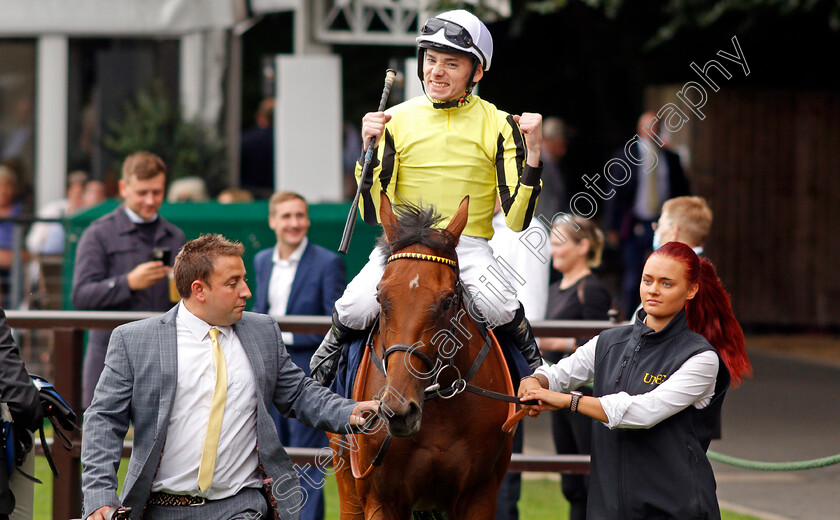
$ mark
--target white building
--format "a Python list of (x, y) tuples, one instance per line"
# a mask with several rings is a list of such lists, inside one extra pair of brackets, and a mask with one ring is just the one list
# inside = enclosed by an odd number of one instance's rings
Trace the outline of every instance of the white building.
[[(4, 0), (0, 26), (0, 159), (18, 158), (28, 172), (26, 179), (34, 188), (35, 208), (64, 195), (64, 181), (69, 168), (87, 168), (95, 178), (102, 178), (111, 161), (100, 141), (112, 119), (119, 116), (126, 101), (157, 77), (178, 102), (185, 117), (209, 123), (222, 131), (228, 146), (231, 185), (238, 180), (238, 141), (242, 120), (242, 35), (268, 13), (293, 12), (293, 53), (274, 57), (276, 104), (275, 117), (275, 186), (298, 190), (314, 201), (342, 199), (342, 62), (331, 46), (340, 43), (413, 46), (418, 27), (427, 16), (427, 0)], [(504, 16), (509, 14), (508, 0), (482, 1)], [(419, 92), (419, 82), (407, 73), (406, 95)], [(371, 92), (371, 108), (376, 104), (378, 92)]]

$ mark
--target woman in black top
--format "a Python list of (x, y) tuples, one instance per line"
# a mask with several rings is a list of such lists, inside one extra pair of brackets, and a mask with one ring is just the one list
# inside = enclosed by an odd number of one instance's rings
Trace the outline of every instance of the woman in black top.
[[(603, 234), (591, 220), (576, 217), (571, 217), (577, 229), (567, 220), (556, 220), (551, 237), (552, 267), (562, 274), (562, 278), (550, 286), (546, 319), (569, 320), (607, 320), (612, 300), (610, 295), (598, 277), (590, 270), (600, 265), (603, 246)], [(592, 419), (578, 414), (572, 414), (567, 410), (558, 410), (551, 414), (554, 443), (558, 454), (590, 454)], [(570, 520), (585, 520), (586, 514), (589, 476), (581, 475), (563, 475), (561, 485), (564, 495), (570, 504)], [(545, 360), (555, 363), (572, 353), (577, 346), (590, 338), (541, 338), (539, 344)], [(591, 389), (583, 386), (581, 390), (591, 395)]]

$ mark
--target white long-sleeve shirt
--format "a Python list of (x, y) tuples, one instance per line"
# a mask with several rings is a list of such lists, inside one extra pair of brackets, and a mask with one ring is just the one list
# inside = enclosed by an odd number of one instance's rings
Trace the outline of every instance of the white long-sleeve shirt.
[[(275, 248), (272, 257), (272, 270), (269, 278), (268, 295), (268, 314), (274, 317), (285, 316), (291, 294), (291, 290), (301, 258), (308, 244), (308, 238), (304, 237), (300, 244), (287, 259), (281, 259), (279, 252), (279, 246)], [(294, 345), (294, 334), (287, 332), (281, 332), (284, 345)]]
[(216, 379), (216, 372), (209, 333), (211, 326), (190, 312), (181, 301), (177, 316), (177, 384), (163, 454), (151, 490), (199, 496), (214, 500), (230, 497), (246, 487), (261, 488), (262, 482), (258, 469), (256, 409), (257, 403), (256, 386), (250, 363), (240, 341), (232, 327), (217, 326), (220, 344), (226, 360), (228, 386), (214, 472), (211, 486), (202, 492), (198, 489), (198, 475)]
[(550, 272), (550, 234), (538, 219), (532, 219), (530, 226), (521, 232), (516, 232), (507, 227), (503, 211), (498, 211), (493, 218), (494, 235), (489, 243), (501, 266), (504, 261), (502, 273), (508, 277), (508, 284), (515, 289), (516, 295), (524, 310), (526, 318), (531, 322), (542, 320), (546, 318)]
[[(608, 419), (607, 425), (610, 429), (621, 428), (649, 428), (691, 405), (699, 409), (706, 407), (712, 400), (719, 366), (719, 357), (712, 351), (705, 351), (691, 357), (675, 372), (650, 392), (636, 395), (621, 392), (600, 397), (600, 402)], [(567, 392), (594, 380), (596, 346), (598, 337), (596, 336), (577, 349), (574, 354), (553, 365), (538, 368), (535, 373), (544, 375), (549, 380), (549, 391)]]

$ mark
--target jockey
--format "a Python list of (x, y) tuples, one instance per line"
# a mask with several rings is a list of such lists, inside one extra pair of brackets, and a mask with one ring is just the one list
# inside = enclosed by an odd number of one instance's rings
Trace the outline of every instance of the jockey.
[[(491, 65), (493, 50), (492, 38), (486, 26), (474, 15), (462, 9), (441, 13), (424, 24), (418, 37), (418, 72), (425, 94), (381, 112), (367, 113), (363, 119), (362, 131), (363, 143), (375, 138), (372, 178), (363, 185), (361, 210), (364, 220), (371, 224), (378, 224), (380, 193), (384, 191), (394, 203), (432, 204), (448, 224), (464, 197), (470, 195), (468, 222), (457, 246), (461, 278), (482, 315), (481, 319), (516, 345), (533, 371), (543, 363), (529, 323), (510, 283), (481, 284), (505, 272), (498, 263), (488, 242), (493, 234), (492, 221), (496, 199), (500, 199), (507, 226), (518, 232), (528, 227), (541, 186), (542, 164), (540, 160), (542, 118), (540, 114), (509, 115), (471, 92)], [(312, 377), (328, 386), (336, 374), (341, 345), (354, 333), (371, 325), (379, 311), (375, 289), (384, 272), (385, 256), (378, 248), (371, 253), (368, 263), (350, 283), (334, 307), (332, 327), (310, 362)], [(356, 167), (357, 182), (361, 174), (361, 160)]]

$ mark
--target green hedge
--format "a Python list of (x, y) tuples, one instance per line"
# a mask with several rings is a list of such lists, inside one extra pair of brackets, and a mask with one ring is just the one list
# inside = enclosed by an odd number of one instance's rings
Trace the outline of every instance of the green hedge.
[[(268, 209), (267, 200), (243, 204), (193, 203), (163, 204), (160, 214), (183, 230), (188, 241), (204, 233), (220, 233), (228, 238), (240, 241), (245, 247), (244, 259), (248, 275), (250, 289), (254, 292), (255, 276), (253, 272), (253, 257), (258, 251), (275, 245), (277, 239), (267, 223)], [(309, 240), (333, 251), (337, 250), (350, 207), (350, 203), (312, 204), (310, 208), (310, 225)], [(64, 309), (73, 309), (70, 301), (76, 246), (83, 231), (92, 221), (111, 211), (118, 205), (118, 201), (109, 201), (67, 219), (67, 240), (63, 273), (64, 293)], [(369, 226), (357, 216), (357, 224), (349, 252), (346, 258), (348, 281), (364, 266), (381, 230), (381, 226)]]

